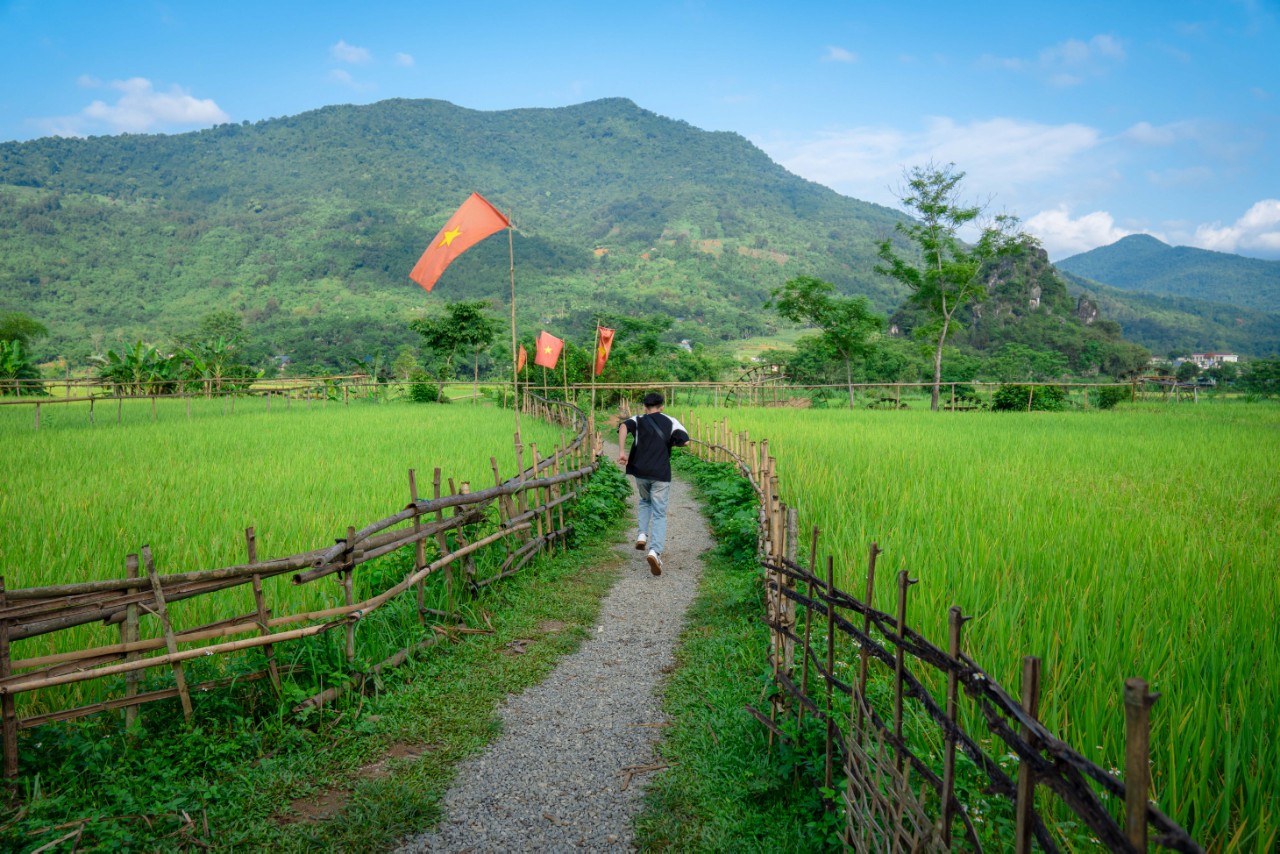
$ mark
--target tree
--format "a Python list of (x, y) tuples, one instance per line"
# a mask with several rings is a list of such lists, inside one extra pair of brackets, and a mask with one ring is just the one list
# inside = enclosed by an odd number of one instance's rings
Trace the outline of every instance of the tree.
[(453, 376), (455, 359), (459, 350), (468, 350), (474, 353), (476, 361), (476, 381), (478, 385), (478, 355), (491, 345), (497, 331), (497, 322), (484, 311), (489, 305), (487, 300), (472, 301), (460, 301), (448, 304), (443, 315), (430, 318), (419, 318), (410, 322), (410, 328), (422, 335), (424, 347), (429, 351), (435, 370), (439, 397), (443, 399), (444, 384)]
[(811, 276), (800, 276), (788, 280), (783, 287), (772, 291), (768, 305), (776, 310), (780, 316), (793, 322), (811, 324), (822, 328), (820, 339), (843, 360), (849, 395), (849, 406), (853, 406), (852, 362), (857, 358), (865, 358), (874, 348), (875, 337), (884, 325), (884, 319), (871, 313), (866, 299), (862, 297), (843, 297), (837, 294), (834, 285)]
[(948, 333), (957, 322), (957, 311), (986, 297), (986, 286), (980, 274), (987, 261), (1034, 247), (1034, 239), (1016, 231), (1017, 219), (1006, 215), (999, 216), (983, 229), (977, 243), (968, 246), (959, 238), (958, 232), (978, 219), (982, 208), (961, 204), (959, 187), (965, 173), (956, 171), (954, 163), (941, 167), (931, 165), (912, 168), (906, 172), (907, 186), (901, 197), (902, 204), (918, 218), (913, 222), (898, 222), (895, 230), (916, 248), (917, 258), (906, 259), (899, 255), (891, 238), (879, 243), (878, 252), (881, 262), (875, 269), (909, 288), (911, 302), (927, 310), (932, 322), (925, 328), (934, 341), (932, 409), (939, 408), (943, 352)]
[(48, 329), (38, 321), (18, 312), (1, 312), (0, 317), (0, 342), (18, 341), (25, 348), (29, 348), (34, 340), (48, 335)]
[(1184, 360), (1178, 367), (1175, 376), (1178, 382), (1183, 383), (1188, 383), (1195, 379), (1199, 375), (1200, 370), (1197, 364), (1190, 360)]

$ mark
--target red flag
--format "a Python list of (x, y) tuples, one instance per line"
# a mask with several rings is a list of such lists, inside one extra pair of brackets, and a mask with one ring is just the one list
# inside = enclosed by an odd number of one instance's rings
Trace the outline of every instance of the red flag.
[(598, 327), (597, 349), (595, 367), (595, 375), (598, 376), (602, 373), (608, 358), (615, 333), (614, 329)]
[(474, 245), (497, 231), (510, 226), (508, 219), (477, 193), (473, 194), (462, 204), (432, 241), (410, 273), (410, 278), (429, 292), (446, 268), (455, 258)]
[(518, 358), (516, 370), (518, 372), (523, 371), (526, 365), (527, 357), (527, 353), (526, 348), (520, 344), (518, 352)]
[(544, 331), (540, 331), (537, 343), (537, 353), (534, 360), (535, 364), (551, 369), (555, 368), (562, 350), (564, 342), (560, 339)]

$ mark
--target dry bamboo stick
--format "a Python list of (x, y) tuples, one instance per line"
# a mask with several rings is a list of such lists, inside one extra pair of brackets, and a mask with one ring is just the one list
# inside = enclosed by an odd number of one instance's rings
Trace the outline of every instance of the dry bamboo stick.
[[(0, 741), (4, 753), (3, 778), (11, 780), (16, 778), (18, 773), (18, 749), (17, 740), (18, 720), (14, 698), (9, 696), (0, 696)], [(11, 675), (9, 632), (7, 620), (0, 619), (0, 680)], [(0, 608), (6, 603), (6, 595), (4, 577), (0, 575)]]
[(298, 714), (310, 708), (317, 708), (336, 698), (350, 689), (363, 686), (369, 676), (376, 676), (384, 670), (397, 667), (404, 663), (413, 652), (424, 650), (438, 643), (447, 636), (440, 634), (433, 634), (413, 646), (404, 648), (371, 668), (368, 674), (360, 673), (354, 675), (344, 683), (329, 688), (301, 702), (293, 707), (292, 712)]
[[(413, 529), (416, 540), (415, 545), (414, 572), (419, 570), (425, 565), (425, 544), (420, 537), (422, 527), (420, 515), (414, 515), (413, 520)], [(416, 595), (418, 619), (420, 624), (425, 624), (425, 579), (417, 584)], [(410, 468), (409, 473), (409, 483), (411, 498), (411, 505), (416, 505), (418, 498), (415, 469)]]
[[(356, 562), (353, 542), (355, 530), (354, 526), (349, 526), (348, 531), (347, 550), (347, 558), (344, 562), (344, 570), (339, 573), (339, 581), (342, 587), (345, 605), (349, 608), (354, 604), (353, 575)], [(354, 621), (347, 621), (345, 628), (345, 653), (348, 664), (355, 661), (355, 628)]]
[[(267, 636), (271, 633), (268, 624), (270, 617), (270, 612), (265, 606), (262, 584), (260, 575), (256, 574), (251, 577), (257, 617), (257, 623), (262, 634)], [(282, 686), (274, 655), (274, 649), (272, 645), (265, 645), (264, 650), (272, 685), (278, 696), (282, 691)], [(250, 527), (245, 530), (247, 552), (247, 556), (250, 563), (255, 563), (257, 559), (256, 544), (256, 533), (254, 527)]]
[[(137, 604), (130, 604), (125, 609), (125, 619), (121, 624), (121, 640), (124, 645), (139, 641), (139, 621)], [(133, 671), (126, 674), (125, 679), (126, 686), (125, 693), (126, 699), (136, 696), (141, 678), (140, 672)], [(140, 573), (137, 554), (129, 554), (126, 559), (126, 575), (132, 579), (137, 579)], [(136, 720), (137, 712), (136, 705), (126, 706), (125, 719), (126, 728), (131, 727)], [(138, 658), (138, 653), (125, 653), (127, 661)], [(140, 589), (136, 587), (127, 592), (136, 596)]]
[[(163, 589), (156, 572), (149, 545), (143, 545), (141, 552), (155, 597), (156, 612), (160, 622), (169, 656), (174, 656), (178, 651), (177, 645), (169, 618)], [(187, 690), (185, 676), (181, 662), (176, 660), (171, 663), (185, 719), (189, 724), (193, 715), (193, 710), (189, 694)]]
[(125, 662), (91, 671), (85, 671), (54, 677), (47, 677), (10, 685), (0, 685), (0, 695), (21, 693), (109, 676), (185, 661), (199, 656), (224, 654), (271, 643), (278, 643), (318, 634), (342, 625), (342, 621), (334, 621), (276, 634), (269, 637), (263, 636), (140, 659), (132, 662)]

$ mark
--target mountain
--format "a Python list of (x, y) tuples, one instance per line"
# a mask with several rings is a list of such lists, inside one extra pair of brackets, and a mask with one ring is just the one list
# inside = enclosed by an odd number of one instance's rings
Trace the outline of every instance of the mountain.
[(1157, 355), (1193, 352), (1231, 352), (1259, 358), (1280, 356), (1280, 312), (1269, 312), (1181, 296), (1167, 296), (1119, 289), (1060, 270), (1073, 295), (1084, 297), (1096, 305), (1104, 316), (1118, 322), (1126, 338), (1147, 348)]
[(238, 312), (263, 356), (289, 356), (296, 364), (391, 352), (416, 338), (405, 326), (409, 315), (445, 300), (491, 298), (502, 304), (510, 293), (507, 241), (494, 237), (460, 257), (428, 296), (406, 277), (426, 243), (473, 189), (512, 216), (519, 325), (588, 338), (599, 313), (673, 316), (678, 336), (707, 342), (763, 333), (776, 320), (760, 309), (770, 290), (794, 275), (819, 275), (847, 293), (865, 293), (879, 311), (890, 311), (904, 296), (891, 280), (874, 272), (875, 241), (890, 234), (901, 213), (843, 196), (790, 174), (738, 134), (704, 131), (642, 109), (626, 99), (607, 99), (564, 108), (479, 112), (432, 100), (392, 100), (366, 106), (334, 106), (295, 116), (174, 135), (129, 135), (0, 144), (0, 309), (30, 313), (52, 330), (43, 350), (80, 359), (101, 348), (140, 337), (160, 344), (215, 309)]
[(1149, 235), (1130, 235), (1112, 244), (1070, 257), (1057, 263), (1058, 267), (1066, 272), (1120, 289), (1173, 297), (1183, 297), (1269, 312), (1280, 310), (1280, 261), (1269, 261), (1183, 246), (1172, 247)]

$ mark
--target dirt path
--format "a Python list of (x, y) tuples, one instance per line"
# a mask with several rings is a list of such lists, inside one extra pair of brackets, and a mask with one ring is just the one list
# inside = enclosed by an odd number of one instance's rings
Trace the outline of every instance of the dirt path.
[[(628, 556), (623, 574), (603, 602), (595, 634), (575, 653), (565, 658), (545, 681), (510, 699), (500, 712), (504, 734), (478, 755), (460, 764), (454, 785), (443, 801), (445, 817), (435, 831), (407, 840), (402, 852), (441, 851), (615, 850), (632, 845), (632, 819), (640, 810), (644, 786), (659, 770), (654, 748), (667, 722), (659, 707), (662, 678), (674, 663), (674, 648), (702, 570), (700, 555), (712, 546), (711, 536), (688, 484), (677, 479), (672, 485), (663, 575), (654, 578), (630, 539), (617, 547)], [(605, 447), (613, 459), (617, 449)]]

